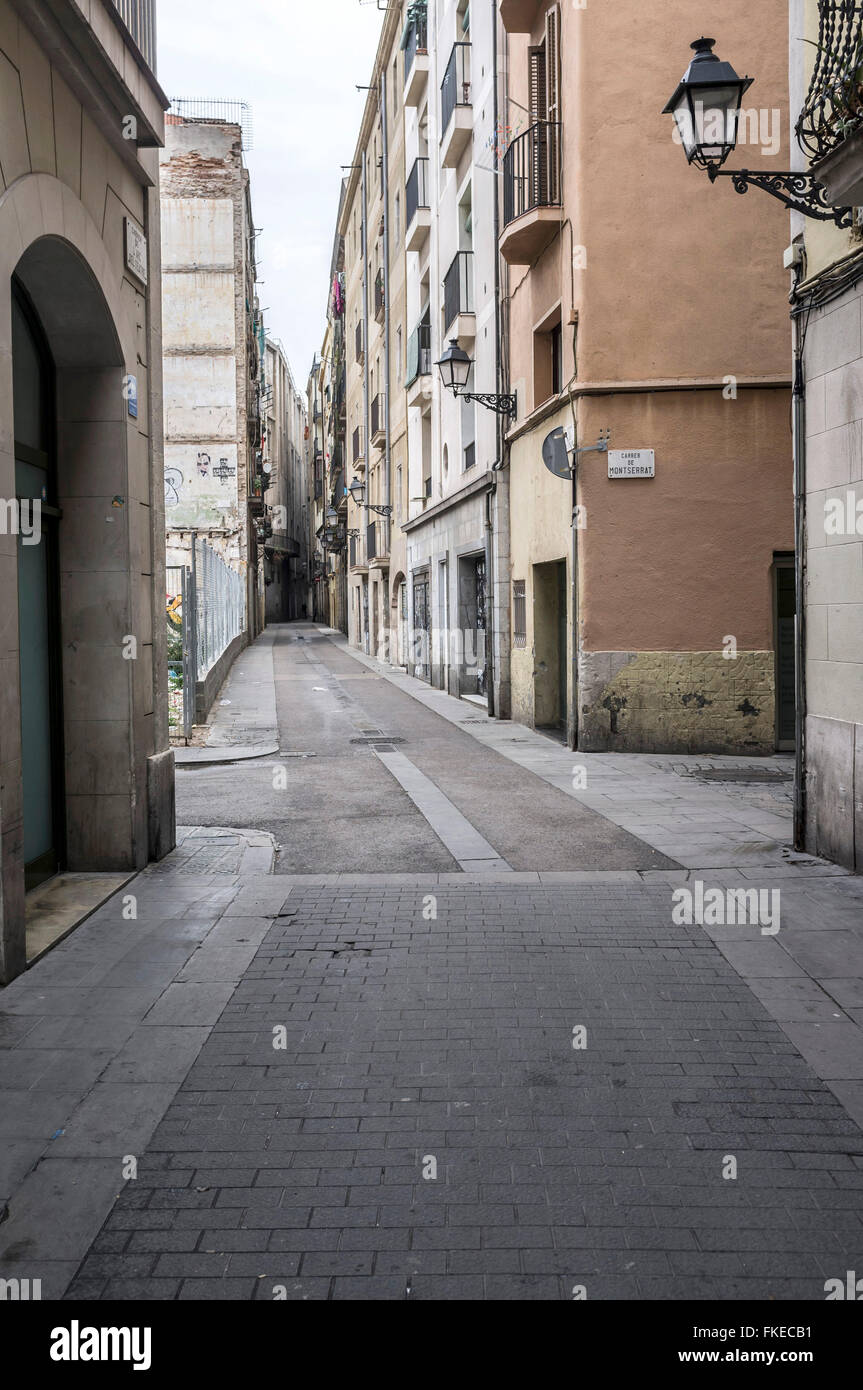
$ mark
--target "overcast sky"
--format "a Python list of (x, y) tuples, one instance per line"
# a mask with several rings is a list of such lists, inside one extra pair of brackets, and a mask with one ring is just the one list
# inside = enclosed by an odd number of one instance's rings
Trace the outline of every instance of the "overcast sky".
[(374, 0), (185, 0), (159, 0), (158, 79), (169, 97), (231, 98), (251, 103), (254, 125), (254, 149), (247, 153), (255, 225), (263, 230), (258, 246), (261, 306), (266, 307), (267, 332), (283, 342), (298, 386), (304, 390), (314, 352), (320, 348), (325, 322), (329, 275), (342, 165), (351, 163), (366, 95), (354, 87), (369, 82), (383, 17)]

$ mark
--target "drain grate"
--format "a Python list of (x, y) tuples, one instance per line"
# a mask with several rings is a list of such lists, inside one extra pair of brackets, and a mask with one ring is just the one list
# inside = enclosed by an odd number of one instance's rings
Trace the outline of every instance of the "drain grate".
[(682, 776), (705, 781), (727, 783), (785, 783), (793, 781), (793, 772), (778, 768), (711, 768), (707, 769), (690, 769), (681, 773)]
[(367, 734), (352, 738), (349, 743), (357, 745), (390, 744), (404, 744), (407, 740), (402, 737), (388, 736), (380, 732), (373, 734)]
[(485, 725), (491, 722), (489, 719), (469, 719), (461, 721), (459, 722), (463, 725)]

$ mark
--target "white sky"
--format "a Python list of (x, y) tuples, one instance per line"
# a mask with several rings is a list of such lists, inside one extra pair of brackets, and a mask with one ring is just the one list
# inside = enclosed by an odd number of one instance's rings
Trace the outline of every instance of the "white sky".
[(158, 7), (158, 78), (168, 97), (227, 98), (250, 102), (254, 124), (254, 149), (247, 153), (255, 225), (264, 231), (258, 242), (260, 296), (269, 335), (282, 340), (298, 387), (304, 390), (314, 351), (319, 350), (325, 325), (329, 275), (342, 165), (351, 163), (366, 95), (354, 87), (369, 82), (383, 17), (376, 0), (207, 0), (160, 0)]

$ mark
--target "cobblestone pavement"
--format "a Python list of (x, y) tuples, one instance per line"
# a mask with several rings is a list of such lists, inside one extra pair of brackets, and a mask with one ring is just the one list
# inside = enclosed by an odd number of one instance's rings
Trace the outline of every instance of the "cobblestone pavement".
[(667, 884), (541, 886), (502, 881), (441, 883), (431, 878), (370, 886), (248, 879), (218, 926), (220, 951), (257, 939), (259, 947), (86, 1257), (66, 1297), (80, 1299), (570, 1299), (581, 1286), (589, 1299), (823, 1299), (825, 1280), (862, 1266), (863, 1134), (700, 928), (671, 925)]

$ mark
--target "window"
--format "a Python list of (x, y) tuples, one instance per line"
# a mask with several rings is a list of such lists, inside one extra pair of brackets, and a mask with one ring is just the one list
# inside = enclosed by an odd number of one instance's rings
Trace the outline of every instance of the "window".
[(551, 355), (552, 359), (551, 366), (552, 381), (551, 386), (552, 395), (559, 395), (563, 388), (563, 349), (562, 325), (560, 322), (553, 327), (550, 337)]
[(561, 307), (558, 305), (534, 331), (533, 400), (534, 409), (561, 392), (565, 384)]
[(401, 237), (401, 203), (400, 194), (396, 191), (394, 202), (394, 245), (398, 247)]
[(400, 380), (403, 375), (403, 332), (400, 326), (397, 331), (396, 362), (396, 377)]
[(525, 581), (513, 581), (513, 648), (518, 649), (525, 649), (527, 644), (526, 621), (526, 586)]

